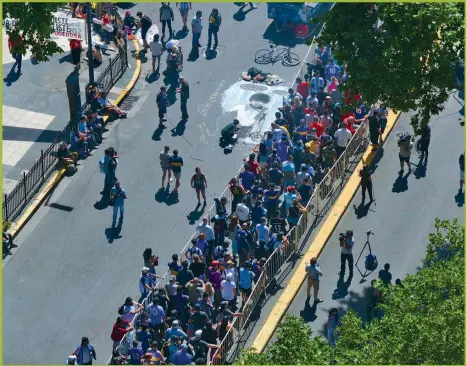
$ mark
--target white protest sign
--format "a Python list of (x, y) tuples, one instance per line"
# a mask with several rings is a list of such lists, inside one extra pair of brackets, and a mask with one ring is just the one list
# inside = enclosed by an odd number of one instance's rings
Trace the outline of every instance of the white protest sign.
[(52, 36), (54, 37), (72, 39), (77, 39), (81, 41), (86, 41), (86, 24), (84, 19), (72, 18), (69, 14), (65, 13), (58, 13), (53, 13), (53, 31)]

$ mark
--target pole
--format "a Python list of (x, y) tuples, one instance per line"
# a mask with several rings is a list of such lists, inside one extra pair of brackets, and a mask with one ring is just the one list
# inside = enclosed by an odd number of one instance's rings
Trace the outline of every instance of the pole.
[(92, 83), (94, 82), (94, 72), (93, 63), (94, 65), (93, 56), (92, 34), (92, 30), (91, 7), (89, 1), (86, 6), (87, 6), (87, 15), (86, 19), (87, 23), (88, 43), (88, 51), (89, 73), (89, 82)]

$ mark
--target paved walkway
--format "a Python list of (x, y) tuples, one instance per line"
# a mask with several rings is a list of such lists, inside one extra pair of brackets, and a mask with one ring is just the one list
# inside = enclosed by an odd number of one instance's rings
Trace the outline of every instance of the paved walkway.
[[(21, 77), (11, 72), (14, 62), (9, 52), (6, 33), (2, 30), (3, 52), (2, 58), (4, 79), (3, 96), (3, 149), (2, 153), (3, 175), (3, 193), (9, 193), (22, 177), (23, 173), (28, 171), (40, 155), (41, 150), (46, 149), (55, 138), (58, 132), (64, 128), (69, 121), (69, 111), (65, 80), (75, 67), (71, 62), (69, 42), (63, 39), (55, 40), (65, 53), (53, 56), (48, 62), (33, 65), (28, 52), (23, 58)], [(85, 86), (89, 81), (87, 64), (83, 63), (80, 75), (80, 83), (81, 99), (83, 103), (85, 99), (84, 93)], [(116, 55), (116, 51), (108, 50), (104, 53), (104, 63), (94, 70), (96, 79), (108, 64), (108, 60)], [(122, 89), (118, 86), (113, 88), (109, 96), (111, 100), (115, 99), (120, 93)], [(99, 41), (99, 36), (94, 34), (94, 41)], [(82, 56), (88, 50), (86, 45)]]
[[(457, 218), (461, 223), (464, 219), (464, 194), (458, 194), (459, 182), (459, 171), (458, 158), (464, 149), (463, 136), (463, 129), (460, 125), (458, 111), (461, 107), (454, 98), (450, 98), (443, 113), (431, 119), (432, 136), (427, 167), (418, 164), (419, 157), (413, 155), (413, 172), (400, 178), (397, 173), (399, 164), (396, 132), (411, 131), (408, 114), (402, 115), (384, 146), (382, 159), (377, 163), (373, 178), (374, 182), (375, 202), (369, 206), (361, 206), (361, 191), (357, 192), (349, 208), (338, 225), (320, 257), (319, 261), (323, 275), (321, 279), (319, 297), (324, 301), (315, 308), (305, 304), (306, 294), (305, 284), (301, 289), (289, 308), (287, 313), (303, 317), (310, 325), (315, 335), (326, 335), (326, 324), (329, 310), (335, 307), (343, 314), (350, 308), (355, 310), (366, 320), (366, 302), (363, 292), (378, 275), (385, 263), (389, 263), (393, 281), (398, 278), (402, 279), (409, 273), (414, 273), (421, 267), (428, 241), (428, 235), (432, 232), (435, 218), (448, 219)], [(363, 279), (364, 269), (364, 260), (369, 251), (366, 247), (358, 264), (361, 274), (355, 266), (354, 277), (348, 282), (348, 273), (342, 282), (337, 281), (340, 262), (340, 249), (338, 241), (338, 234), (352, 228), (355, 238), (354, 257), (356, 261), (363, 248), (366, 238), (365, 232), (370, 229), (374, 230), (375, 236), (371, 236), (371, 247), (379, 262), (378, 269)]]
[[(215, 5), (223, 16), (219, 52), (215, 59), (208, 60), (202, 57), (193, 62), (185, 61), (183, 74), (191, 87), (191, 98), (188, 104), (190, 120), (185, 124), (179, 122), (181, 116), (178, 101), (168, 111), (167, 129), (158, 129), (155, 96), (163, 82), (170, 82), (162, 76), (157, 81), (150, 74), (151, 64), (144, 59), (142, 76), (126, 103), (129, 109), (128, 118), (114, 124), (99, 152), (82, 163), (77, 174), (71, 179), (65, 178), (42, 208), (34, 216), (17, 238), (18, 249), (4, 267), (4, 314), (15, 314), (4, 318), (4, 363), (60, 363), (73, 349), (82, 336), (88, 336), (97, 349), (99, 363), (105, 363), (111, 354), (110, 332), (117, 315), (117, 310), (126, 296), (138, 297), (137, 277), (143, 264), (142, 251), (150, 246), (160, 258), (159, 274), (164, 274), (172, 254), (182, 249), (194, 230), (188, 219), (203, 214), (194, 212), (197, 201), (188, 181), (196, 166), (201, 166), (207, 177), (209, 207), (226, 186), (229, 177), (237, 171), (243, 158), (251, 151), (253, 145), (241, 143), (227, 156), (219, 146), (219, 130), (238, 115), (235, 111), (225, 110), (222, 104), (230, 87), (236, 83), (242, 72), (253, 66), (255, 50), (267, 47), (273, 25), (267, 18), (265, 4), (259, 4), (259, 9), (250, 12), (239, 22), (232, 15), (239, 9), (232, 3), (219, 3)], [(121, 156), (117, 176), (127, 191), (128, 197), (124, 222), (117, 235), (110, 230), (112, 211), (100, 201), (103, 177), (98, 170), (98, 161), (105, 146), (114, 146)], [(165, 144), (178, 149), (185, 162), (182, 183), (177, 200), (158, 194), (161, 176), (157, 156)], [(262, 67), (286, 80), (285, 86), (291, 85), (299, 69), (276, 64)], [(191, 34), (181, 41), (186, 60), (190, 48)], [(193, 4), (195, 9), (201, 9), (207, 18), (213, 4)], [(142, 10), (152, 9), (152, 14), (157, 14), (159, 4), (137, 4)], [(308, 47), (298, 44), (294, 51), (304, 60)], [(26, 299), (34, 299), (35, 309), (42, 309), (39, 316), (30, 310), (30, 302)], [(179, 15), (176, 11), (174, 29), (181, 29)], [(269, 123), (273, 118), (273, 109), (262, 123)], [(21, 324), (28, 324), (28, 331), (24, 332)], [(24, 352), (24, 344), (34, 352)], [(200, 42), (206, 44), (205, 33)], [(161, 69), (166, 68), (164, 57)], [(130, 10), (134, 13), (139, 9), (135, 7)]]

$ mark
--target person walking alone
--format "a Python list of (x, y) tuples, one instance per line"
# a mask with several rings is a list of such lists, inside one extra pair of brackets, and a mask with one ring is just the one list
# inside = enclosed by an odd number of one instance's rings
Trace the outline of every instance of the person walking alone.
[(180, 87), (176, 90), (180, 95), (180, 107), (183, 121), (186, 121), (189, 117), (187, 109), (187, 102), (190, 96), (190, 91), (188, 82), (187, 82), (183, 76), (180, 76), (179, 79)]
[(419, 162), (422, 164), (422, 162), (426, 165), (427, 165), (428, 157), (428, 149), (430, 144), (431, 132), (430, 126), (427, 125), (423, 128), (421, 136), (417, 144), (417, 148), (420, 153), (421, 153)]
[(199, 42), (201, 34), (203, 28), (202, 21), (202, 11), (197, 11), (195, 16), (192, 20), (191, 24), (192, 28), (192, 48), (195, 49), (201, 46)]
[(158, 108), (159, 121), (162, 126), (165, 120), (166, 121), (165, 115), (167, 112), (168, 100), (165, 86), (161, 86), (160, 91), (157, 95), (156, 100), (156, 101)]
[(113, 229), (116, 225), (116, 221), (118, 212), (119, 209), (120, 213), (120, 220), (123, 220), (124, 212), (124, 200), (128, 198), (125, 191), (121, 186), (120, 182), (117, 181), (112, 189), (110, 193), (110, 199), (113, 205), (113, 214), (112, 227)]
[(92, 359), (96, 360), (96, 352), (92, 344), (90, 344), (88, 337), (82, 337), (81, 344), (77, 347), (73, 353), (74, 356), (76, 356), (76, 363), (79, 365), (92, 365)]
[(354, 260), (352, 252), (353, 247), (355, 242), (353, 236), (353, 230), (347, 230), (345, 235), (341, 234), (339, 238), (341, 250), (341, 266), (339, 276), (342, 277), (345, 275), (345, 269), (346, 261), (348, 261), (349, 275), (351, 278), (353, 275), (353, 266)]
[(172, 175), (170, 159), (170, 155), (169, 152), (170, 148), (169, 146), (165, 146), (163, 151), (159, 154), (160, 163), (162, 170), (163, 174), (162, 175), (162, 187), (164, 187), (166, 176), (168, 172), (168, 180), (169, 184), (173, 180), (171, 176)]
[(221, 25), (222, 19), (217, 8), (213, 8), (211, 13), (209, 17), (208, 38), (208, 43), (207, 48), (209, 49), (211, 48), (212, 34), (214, 38), (214, 47), (212, 48), (216, 49), (218, 45), (218, 33), (220, 25)]
[(200, 195), (202, 192), (202, 196), (204, 201), (204, 208), (206, 205), (206, 195), (205, 191), (207, 187), (207, 181), (205, 175), (201, 172), (201, 168), (200, 167), (196, 167), (195, 169), (195, 173), (192, 177), (191, 182), (191, 187), (196, 190), (197, 197), (198, 201), (198, 206), (201, 204), (200, 199)]
[(305, 272), (306, 270), (308, 280), (307, 285), (307, 293), (306, 302), (310, 302), (309, 301), (311, 294), (311, 288), (315, 289), (314, 290), (314, 305), (322, 301), (318, 297), (320, 277), (322, 273), (318, 265), (317, 260), (314, 256), (310, 261), (310, 264), (306, 265)]
[[(151, 52), (152, 54), (152, 64), (153, 74), (158, 73), (160, 66), (161, 60), (161, 56), (163, 52), (163, 46), (161, 42), (160, 43), (160, 38), (159, 34), (155, 34), (153, 40), (150, 45)], [(157, 68), (155, 68), (155, 64), (157, 60)]]
[(177, 193), (180, 185), (181, 172), (183, 164), (183, 159), (178, 155), (178, 151), (176, 148), (173, 152), (173, 154), (169, 159), (171, 166), (171, 168), (175, 177), (176, 183), (175, 188), (172, 193)]
[(165, 32), (166, 26), (168, 26), (169, 34), (169, 39), (171, 39), (173, 34), (171, 22), (174, 21), (174, 13), (172, 8), (171, 7), (169, 2), (162, 2), (160, 9), (160, 21), (162, 24), (162, 40), (165, 36)]
[(192, 10), (192, 3), (190, 2), (177, 2), (175, 6), (179, 9), (183, 24), (183, 31), (187, 31), (187, 22), (189, 11)]
[(369, 169), (369, 167), (365, 164), (361, 170), (359, 171), (359, 175), (361, 179), (362, 197), (362, 203), (366, 202), (365, 201), (365, 197), (366, 191), (367, 189), (371, 203), (375, 200), (373, 198), (372, 181), (372, 173)]

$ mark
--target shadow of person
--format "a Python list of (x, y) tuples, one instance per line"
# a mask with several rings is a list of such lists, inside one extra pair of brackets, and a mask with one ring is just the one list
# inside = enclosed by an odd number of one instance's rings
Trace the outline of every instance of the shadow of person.
[(161, 135), (163, 134), (164, 128), (163, 124), (160, 124), (160, 122), (157, 128), (154, 132), (152, 136), (152, 140), (156, 141), (160, 141), (161, 139)]
[(187, 61), (192, 62), (194, 62), (199, 59), (200, 55), (198, 47), (193, 47), (190, 52), (188, 56), (188, 57)]
[(366, 204), (363, 203), (365, 202), (362, 202), (358, 205), (360, 206), (353, 205), (354, 211), (358, 220), (364, 217), (368, 214), (369, 211), (376, 212), (372, 210), (370, 210), (370, 207), (373, 201), (370, 201)]
[(4, 79), (3, 80), (6, 84), (6, 86), (10, 86), (19, 79), (22, 74), (23, 73), (19, 73), (15, 72), (16, 64), (15, 64)]
[(420, 179), (426, 177), (427, 165), (428, 160), (427, 156), (423, 153), (421, 153), (418, 164), (414, 172), (414, 175), (416, 179)]
[(59, 63), (61, 64), (66, 62), (69, 63), (73, 63), (73, 62), (72, 58), (71, 53), (68, 53), (66, 54), (59, 59)]
[(455, 197), (455, 201), (458, 207), (462, 207), (464, 204), (465, 199), (464, 194), (465, 193), (461, 190), (463, 189), (459, 189), (457, 193), (454, 197)]
[(94, 204), (94, 208), (98, 210), (102, 210), (106, 209), (109, 205), (110, 191), (107, 189), (101, 192), (101, 195), (102, 193), (101, 199)]
[(169, 184), (166, 188), (162, 187), (159, 189), (155, 195), (155, 200), (160, 203), (164, 203), (167, 199), (169, 195)]
[(206, 49), (205, 54), (205, 58), (206, 60), (210, 60), (215, 59), (218, 53), (217, 50), (213, 49)]
[(391, 284), (392, 279), (392, 275), (390, 272), (390, 265), (391, 264), (387, 263), (383, 266), (385, 267), (379, 271), (378, 278), (382, 281), (384, 285), (389, 286), (387, 285)]
[(300, 316), (306, 323), (315, 321), (317, 319), (316, 312), (317, 307), (317, 303), (313, 303), (312, 307), (309, 301), (307, 300), (306, 299), (304, 309), (300, 311)]
[(105, 234), (109, 244), (112, 244), (116, 239), (120, 239), (122, 236), (120, 235), (122, 227), (123, 222), (123, 218), (120, 216), (116, 227), (112, 227), (108, 228), (105, 229)]
[(175, 35), (174, 34), (174, 39), (179, 40), (183, 39), (188, 35), (189, 31), (187, 28), (182, 29), (178, 31), (177, 31)]
[(197, 207), (187, 215), (187, 219), (188, 219), (190, 225), (194, 225), (201, 217), (204, 214), (205, 210), (205, 205), (202, 205), (202, 207), (200, 211), (199, 208), (201, 207), (201, 203), (199, 203), (195, 206)]
[(186, 129), (186, 124), (187, 120), (180, 120), (176, 127), (171, 130), (172, 136), (174, 137), (183, 135)]
[(159, 69), (157, 68), (155, 73), (153, 72), (146, 75), (145, 80), (146, 82), (150, 84), (158, 80), (160, 77)]
[(341, 299), (347, 296), (348, 294), (348, 289), (351, 284), (353, 276), (354, 275), (350, 274), (347, 279), (348, 280), (344, 281), (344, 277), (340, 275), (336, 285), (336, 289), (334, 291), (332, 295), (332, 299), (334, 300)]
[(179, 196), (178, 192), (171, 192), (168, 196), (165, 201), (166, 205), (169, 206), (173, 205), (179, 202)]
[(411, 173), (412, 172), (409, 172), (405, 175), (402, 174), (404, 173), (399, 173), (398, 176), (393, 184), (392, 192), (397, 193), (399, 193), (404, 192), (408, 190), (408, 178)]

